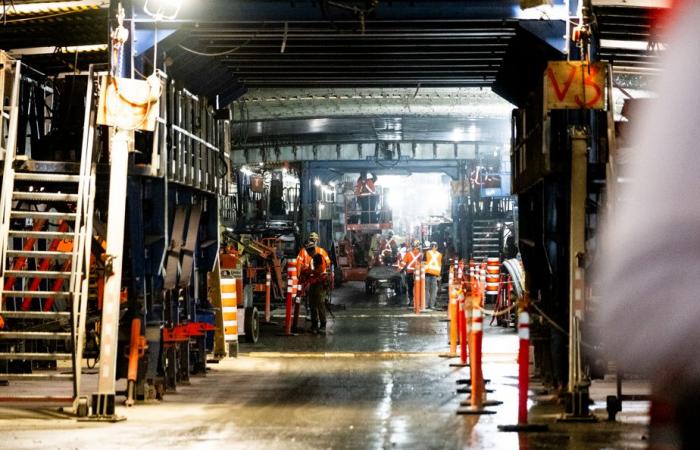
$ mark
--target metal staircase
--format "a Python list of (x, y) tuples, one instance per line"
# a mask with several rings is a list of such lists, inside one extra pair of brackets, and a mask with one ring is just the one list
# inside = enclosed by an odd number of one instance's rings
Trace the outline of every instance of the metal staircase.
[(472, 222), (472, 247), (473, 249), (472, 256), (475, 260), (484, 261), (489, 257), (496, 257), (500, 255), (500, 231), (498, 227), (499, 220), (493, 219), (477, 219)]
[[(0, 402), (21, 402), (72, 403), (77, 415), (87, 414), (87, 403), (81, 396), (81, 375), (87, 308), (96, 165), (93, 160), (96, 104), (94, 97), (95, 77), (91, 68), (88, 83), (79, 174), (19, 171), (23, 156), (16, 153), (19, 94), (22, 64), (0, 53), (0, 58), (5, 58), (2, 76), (12, 78), (11, 104), (3, 110), (3, 129), (7, 130), (7, 138), (3, 143), (4, 166), (0, 196), (0, 287)], [(38, 382), (64, 383), (49, 386)], [(32, 395), (33, 392), (52, 393), (48, 395)]]

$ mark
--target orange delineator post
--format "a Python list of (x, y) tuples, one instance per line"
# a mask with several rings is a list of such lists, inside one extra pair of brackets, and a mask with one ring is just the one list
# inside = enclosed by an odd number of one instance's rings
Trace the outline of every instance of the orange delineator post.
[(421, 263), (420, 267), (421, 287), (421, 311), (425, 311), (427, 309), (426, 306), (426, 298), (427, 296), (425, 270), (425, 263)]
[(471, 374), (471, 386), (472, 390), (471, 395), (471, 406), (474, 408), (481, 408), (483, 400), (483, 377), (481, 365), (482, 361), (483, 317), (483, 313), (477, 308), (473, 308), (473, 302), (469, 308), (471, 312), (471, 353), (472, 357)]
[(265, 296), (265, 303), (264, 318), (265, 322), (271, 322), (271, 275), (269, 271), (266, 273)]
[[(471, 397), (469, 401), (460, 404), (469, 403), (468, 407), (459, 409), (456, 414), (495, 414), (495, 411), (484, 409), (484, 380), (482, 368), (482, 351), (483, 329), (483, 313), (480, 308), (481, 306), (481, 292), (473, 292), (467, 301), (467, 307), (471, 315), (470, 337), (469, 341), (470, 349), (471, 389)], [(493, 402), (489, 404), (497, 404), (501, 402)]]
[(454, 271), (453, 267), (450, 267), (448, 290), (448, 296), (449, 302), (448, 311), (448, 315), (450, 319), (450, 355), (456, 355), (457, 336), (458, 332), (457, 315), (457, 306), (454, 289)]
[(527, 405), (529, 385), (529, 340), (530, 336), (529, 329), (529, 315), (525, 309), (521, 309), (519, 313), (518, 320), (519, 349), (518, 358), (519, 371), (518, 422), (516, 425), (498, 425), (499, 431), (515, 431), (519, 432), (524, 431), (547, 431), (549, 427), (545, 424), (529, 424)]
[(460, 350), (460, 361), (456, 363), (451, 363), (449, 367), (467, 367), (468, 350), (467, 347), (468, 342), (467, 331), (465, 320), (465, 299), (462, 289), (456, 288), (453, 295), (456, 299), (456, 326), (459, 340)]
[(292, 319), (293, 299), (295, 287), (293, 277), (295, 277), (296, 269), (295, 263), (289, 262), (287, 269), (287, 294), (286, 298), (285, 321), (285, 330), (284, 334), (288, 336), (292, 335), (291, 331), (292, 325)]
[(413, 300), (414, 306), (414, 312), (419, 315), (420, 311), (420, 279), (419, 268), (416, 268), (413, 273), (414, 279), (414, 296)]
[(301, 301), (301, 297), (302, 291), (297, 272), (296, 267), (292, 275), (293, 285), (293, 293), (294, 307), (293, 316), (292, 331), (297, 332), (298, 328), (298, 324), (300, 312)]

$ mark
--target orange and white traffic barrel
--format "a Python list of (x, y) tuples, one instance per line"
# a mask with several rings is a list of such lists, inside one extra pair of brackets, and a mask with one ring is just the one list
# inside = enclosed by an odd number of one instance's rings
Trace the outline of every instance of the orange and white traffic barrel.
[(229, 354), (236, 354), (236, 351), (231, 351), (231, 346), (236, 346), (238, 341), (238, 329), (237, 312), (238, 314), (237, 299), (236, 278), (232, 277), (224, 277), (222, 276), (220, 280), (223, 322), (223, 326), (224, 340), (227, 344)]
[[(485, 294), (488, 296), (497, 296), (498, 294), (500, 282), (500, 258), (488, 258), (487, 261), (486, 272), (485, 276), (486, 290)], [(491, 301), (496, 297), (490, 297)]]

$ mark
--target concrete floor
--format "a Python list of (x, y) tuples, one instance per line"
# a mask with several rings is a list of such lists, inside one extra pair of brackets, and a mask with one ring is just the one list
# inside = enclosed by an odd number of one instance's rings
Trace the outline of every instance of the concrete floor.
[[(260, 344), (241, 346), (241, 357), (212, 365), (206, 377), (197, 378), (160, 403), (117, 409), (128, 420), (114, 424), (82, 423), (48, 410), (0, 408), (0, 448), (15, 449), (131, 448), (370, 449), (408, 448), (413, 449), (473, 448), (490, 449), (646, 449), (646, 402), (627, 403), (618, 423), (572, 424), (555, 423), (562, 408), (553, 401), (531, 402), (531, 421), (550, 424), (550, 432), (533, 434), (499, 433), (496, 425), (514, 423), (517, 415), (517, 367), (514, 362), (518, 339), (512, 330), (486, 329), (484, 372), (495, 392), (490, 396), (505, 403), (494, 408), (498, 414), (486, 416), (457, 416), (455, 412), (465, 395), (456, 393), (457, 380), (466, 376), (467, 369), (451, 368), (438, 354), (446, 350), (446, 323), (440, 321), (445, 313), (431, 312), (417, 317), (409, 310), (384, 297), (365, 300), (362, 285), (352, 283), (336, 291), (334, 302), (346, 305), (329, 324), (328, 336), (301, 335), (289, 338), (275, 336), (278, 328), (265, 328)], [(604, 399), (615, 383), (595, 383), (592, 392), (598, 416), (605, 418)]]

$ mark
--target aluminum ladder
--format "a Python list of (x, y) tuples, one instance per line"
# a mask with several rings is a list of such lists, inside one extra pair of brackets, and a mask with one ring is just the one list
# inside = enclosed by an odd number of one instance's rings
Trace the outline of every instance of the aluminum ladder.
[(0, 403), (71, 403), (75, 413), (80, 416), (87, 415), (87, 398), (81, 395), (81, 375), (86, 323), (94, 202), (96, 165), (93, 161), (96, 107), (94, 70), (90, 68), (86, 100), (79, 174), (18, 171), (16, 150), (19, 96), (22, 63), (14, 60), (12, 72), (5, 70), (3, 75), (12, 77), (11, 105), (3, 113), (3, 120), (7, 120), (8, 136), (3, 149), (4, 165), (0, 203), (0, 315), (5, 325), (0, 330), (0, 383), (13, 386), (0, 387)]

